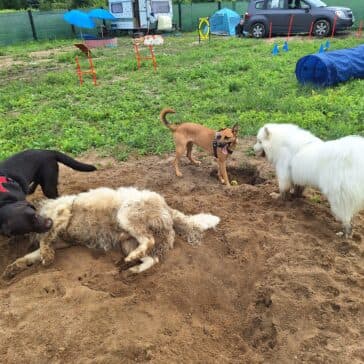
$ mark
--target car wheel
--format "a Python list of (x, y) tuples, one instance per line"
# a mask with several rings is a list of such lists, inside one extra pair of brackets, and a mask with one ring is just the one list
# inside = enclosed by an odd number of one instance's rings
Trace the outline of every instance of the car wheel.
[(250, 34), (251, 32), (252, 37), (257, 38), (262, 38), (266, 36), (266, 28), (264, 24), (262, 23), (255, 23), (251, 26), (250, 30)]
[(313, 31), (314, 35), (320, 37), (324, 37), (328, 35), (330, 30), (330, 24), (327, 20), (323, 19), (319, 20), (314, 23)]

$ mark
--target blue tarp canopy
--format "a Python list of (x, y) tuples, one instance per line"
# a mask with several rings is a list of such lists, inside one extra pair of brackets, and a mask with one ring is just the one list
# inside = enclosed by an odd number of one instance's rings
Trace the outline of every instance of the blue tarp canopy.
[(210, 28), (212, 34), (235, 35), (235, 26), (239, 23), (240, 19), (240, 15), (234, 11), (227, 8), (223, 8), (212, 15), (210, 19)]
[(334, 85), (338, 83), (347, 81), (353, 78), (364, 78), (364, 45), (363, 45), (353, 48), (308, 55), (300, 59), (299, 60), (296, 65), (296, 76), (299, 82), (303, 84), (311, 83), (318, 86), (325, 87)]
[(70, 24), (81, 28), (86, 28), (90, 29), (95, 28), (96, 25), (88, 15), (88, 14), (78, 10), (71, 10), (63, 14), (63, 16), (64, 20)]
[(106, 20), (116, 20), (116, 19), (113, 14), (106, 10), (101, 8), (95, 8), (97, 9), (93, 9), (88, 13), (89, 17), (94, 18)]

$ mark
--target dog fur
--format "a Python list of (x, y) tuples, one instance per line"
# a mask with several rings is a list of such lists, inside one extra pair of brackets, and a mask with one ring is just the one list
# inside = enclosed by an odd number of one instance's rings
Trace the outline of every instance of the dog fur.
[(19, 235), (34, 232), (42, 233), (50, 229), (52, 225), (51, 219), (40, 216), (36, 211), (33, 205), (26, 201), (26, 195), (33, 193), (39, 184), (47, 198), (56, 198), (58, 194), (57, 186), (58, 182), (58, 162), (62, 163), (76, 170), (83, 171), (92, 171), (96, 169), (94, 166), (82, 163), (58, 151), (32, 149), (21, 152), (14, 155), (5, 160), (0, 163), (0, 233), (7, 236)]
[(178, 177), (183, 176), (179, 168), (179, 162), (184, 153), (187, 152), (187, 157), (193, 165), (198, 165), (201, 163), (192, 157), (192, 147), (195, 144), (211, 154), (214, 154), (213, 145), (213, 141), (216, 140), (221, 146), (217, 148), (218, 177), (221, 183), (231, 186), (228, 178), (226, 166), (228, 155), (231, 154), (237, 143), (238, 125), (236, 124), (231, 128), (227, 128), (220, 130), (217, 132), (202, 125), (188, 122), (175, 125), (168, 122), (165, 115), (176, 112), (172, 109), (166, 108), (160, 112), (160, 121), (172, 131), (176, 148), (176, 155), (174, 163), (175, 172)]
[(49, 198), (58, 198), (58, 193), (57, 187), (58, 183), (58, 163), (61, 163), (75, 170), (86, 172), (96, 171), (96, 167), (92, 165), (80, 162), (61, 152), (52, 150), (33, 149), (29, 149), (13, 155), (0, 163), (0, 169), (1, 175), (9, 177), (18, 182), (26, 194), (32, 194), (39, 184), (45, 196)]
[(301, 193), (305, 185), (318, 188), (328, 199), (332, 213), (343, 225), (345, 237), (349, 237), (352, 231), (351, 222), (354, 215), (364, 208), (364, 159), (363, 155), (364, 145), (364, 138), (357, 136), (349, 136), (335, 140), (325, 142), (297, 126), (288, 124), (268, 124), (259, 130), (256, 143), (254, 149), (258, 155), (264, 152), (268, 159), (276, 168), (280, 192), (285, 197), (291, 189), (297, 187)]
[[(46, 233), (38, 235), (39, 249), (17, 260), (5, 270), (3, 277), (10, 278), (30, 265), (40, 262), (47, 266), (53, 262), (55, 255), (55, 249), (72, 245), (84, 245), (90, 248), (101, 248), (105, 250), (120, 248), (126, 254), (125, 263), (136, 262), (141, 263), (128, 269), (133, 273), (140, 273), (152, 267), (168, 249), (174, 248), (175, 232), (185, 235), (189, 242), (194, 243), (200, 240), (202, 232), (217, 225), (220, 220), (217, 216), (208, 214), (186, 215), (179, 211), (169, 207), (162, 196), (154, 192), (146, 190), (138, 190), (133, 187), (113, 189), (103, 187), (75, 195), (64, 196), (54, 200), (44, 200), (39, 210), (41, 215), (49, 217), (53, 220), (53, 228)], [(161, 238), (155, 242), (156, 235)]]
[(49, 230), (53, 223), (51, 219), (42, 216), (38, 213), (33, 205), (24, 199), (22, 200), (3, 205), (0, 209), (0, 234), (10, 237), (18, 235), (23, 235), (32, 232), (43, 233)]

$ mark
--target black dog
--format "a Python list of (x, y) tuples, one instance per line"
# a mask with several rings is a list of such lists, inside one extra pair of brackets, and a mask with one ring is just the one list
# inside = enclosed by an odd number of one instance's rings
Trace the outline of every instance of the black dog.
[(32, 232), (43, 233), (48, 231), (52, 227), (53, 223), (52, 219), (43, 217), (36, 213), (35, 207), (27, 201), (23, 200), (8, 204), (7, 204), (0, 208), (0, 233), (9, 237), (16, 235), (20, 235)]
[(26, 201), (26, 195), (33, 193), (38, 185), (40, 185), (44, 194), (49, 198), (58, 198), (58, 162), (59, 162), (79, 171), (92, 171), (97, 170), (95, 166), (82, 163), (58, 151), (42, 150), (27, 150), (14, 155), (0, 163), (0, 233), (9, 236), (23, 234), (31, 232), (36, 232), (40, 233), (48, 231), (52, 226), (52, 220), (44, 218), (37, 214), (33, 205)]

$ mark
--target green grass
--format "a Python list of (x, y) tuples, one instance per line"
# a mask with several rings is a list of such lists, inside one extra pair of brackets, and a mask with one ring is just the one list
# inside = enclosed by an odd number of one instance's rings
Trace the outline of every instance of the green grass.
[[(259, 127), (267, 122), (289, 122), (298, 124), (324, 138), (334, 138), (349, 134), (364, 134), (364, 80), (356, 80), (327, 89), (314, 89), (300, 86), (296, 80), (294, 71), (297, 60), (304, 55), (317, 52), (322, 41), (297, 38), (290, 41), (290, 52), (271, 56), (272, 44), (266, 41), (219, 37), (213, 37), (211, 41), (198, 44), (196, 34), (184, 34), (180, 36), (165, 37), (165, 45), (155, 47), (159, 70), (155, 74), (150, 64), (145, 62), (140, 70), (136, 70), (136, 64), (130, 38), (120, 38), (118, 48), (94, 49), (93, 54), (99, 85), (95, 88), (87, 75), (83, 86), (79, 86), (75, 70), (74, 57), (78, 52), (71, 41), (37, 42), (5, 47), (0, 50), (0, 63), (13, 61), (11, 67), (0, 67), (0, 159), (25, 148), (56, 148), (76, 155), (93, 148), (99, 149), (102, 154), (124, 159), (131, 153), (146, 154), (159, 154), (174, 149), (170, 132), (159, 122), (159, 112), (164, 107), (174, 107), (178, 113), (170, 119), (174, 121), (187, 120), (197, 122), (213, 128), (218, 128), (239, 122), (241, 135), (254, 135)], [(350, 37), (331, 40), (331, 49), (353, 47), (361, 43), (360, 39)], [(281, 45), (284, 40), (276, 39)]]

